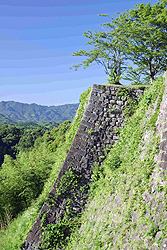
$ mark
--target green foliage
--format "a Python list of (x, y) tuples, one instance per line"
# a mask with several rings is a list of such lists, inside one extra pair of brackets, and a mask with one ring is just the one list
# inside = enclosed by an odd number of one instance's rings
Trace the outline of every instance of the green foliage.
[(63, 219), (65, 220), (60, 220), (58, 224), (48, 224), (46, 228), (45, 226), (45, 229), (47, 233), (43, 235), (43, 246), (38, 249), (54, 249), (59, 247), (63, 247), (65, 243), (66, 239), (69, 234), (69, 219), (67, 220)]
[(60, 217), (59, 220), (58, 224), (49, 224), (45, 227), (43, 228), (46, 230), (43, 235), (42, 240), (42, 246), (38, 248), (40, 249), (38, 250), (42, 250), (46, 249), (51, 250), (64, 248), (68, 240), (70, 235), (73, 231), (74, 227), (76, 229), (78, 226), (78, 222), (77, 218), (73, 219), (71, 219), (69, 215), (66, 213), (62, 220)]
[(94, 133), (93, 132), (93, 129), (89, 129), (88, 132), (90, 134)]
[(21, 137), (17, 145), (16, 146), (16, 147), (19, 151), (22, 150), (32, 147), (33, 147), (34, 144), (36, 139), (39, 137), (40, 137), (44, 134), (45, 130), (46, 129), (40, 129), (36, 128), (38, 129), (30, 129), (24, 130), (24, 132)]
[(58, 127), (59, 125), (59, 123), (55, 122), (41, 122), (36, 125), (41, 126), (39, 127), (44, 128), (48, 130), (50, 130), (54, 128), (54, 127)]
[[(73, 233), (64, 249), (103, 249), (122, 249), (126, 243), (130, 243), (130, 247), (134, 249), (145, 249), (145, 238), (149, 236), (150, 244), (154, 244), (156, 234), (161, 226), (162, 236), (156, 241), (160, 247), (162, 241), (166, 236), (167, 229), (163, 218), (155, 222), (156, 214), (156, 209), (152, 210), (150, 206), (145, 203), (142, 196), (145, 191), (149, 192), (152, 180), (151, 175), (155, 166), (154, 158), (159, 149), (158, 145), (159, 141), (155, 132), (155, 126), (164, 89), (162, 76), (145, 92), (143, 97), (140, 101), (139, 105), (132, 117), (128, 119), (124, 128), (120, 129), (120, 139), (111, 149), (106, 160), (104, 161), (102, 175), (100, 170), (96, 165), (94, 169), (93, 181), (88, 205), (80, 220), (81, 226), (77, 229)], [(139, 242), (131, 240), (136, 234), (144, 238), (143, 242)], [(160, 193), (165, 192), (165, 186), (160, 185)], [(156, 101), (157, 105), (155, 111), (152, 115), (153, 105)], [(137, 218), (132, 216), (136, 214)], [(146, 232), (142, 228), (146, 228)], [(147, 139), (144, 138), (147, 134)], [(163, 200), (164, 204), (167, 201)], [(150, 217), (152, 221), (150, 223)]]
[(28, 121), (20, 121), (16, 123), (18, 127), (19, 126), (20, 128), (27, 129), (41, 129), (50, 130), (54, 127), (58, 127), (59, 123), (55, 122), (41, 122), (37, 123)]
[[(3, 214), (8, 209), (14, 218), (19, 212), (28, 207), (31, 203), (41, 192), (43, 188), (44, 183), (49, 176), (51, 170), (54, 163), (54, 158), (50, 156), (46, 150), (41, 151), (34, 150), (34, 151), (27, 153), (21, 151), (15, 161), (10, 156), (6, 156), (0, 172), (1, 176), (0, 189), (1, 189), (0, 202), (1, 215), (3, 218)], [(42, 157), (40, 156), (42, 152)]]
[[(54, 225), (49, 225), (45, 226), (45, 216), (43, 217), (43, 221), (42, 226), (45, 231), (42, 238), (42, 244), (41, 249), (52, 249), (65, 246), (65, 245), (68, 240), (69, 236), (79, 225), (78, 220), (78, 216), (75, 212), (71, 210), (71, 205), (75, 200), (81, 189), (83, 193), (86, 187), (87, 186), (81, 185), (81, 175), (77, 173), (74, 169), (70, 168), (68, 172), (63, 175), (57, 187), (56, 196), (52, 199), (52, 203), (58, 199), (58, 200), (68, 196), (70, 197), (66, 202), (65, 212), (63, 216), (59, 220), (58, 224)], [(80, 124), (85, 105), (87, 103), (90, 92), (90, 88), (81, 95), (80, 101), (81, 103), (72, 125), (67, 135), (66, 140), (66, 144), (69, 148), (72, 142)]]
[(104, 175), (104, 170), (103, 166), (99, 166), (95, 164), (93, 167), (92, 182), (90, 188), (90, 196), (92, 192), (93, 194), (93, 190), (97, 188), (98, 184), (97, 185), (98, 181), (99, 181), (104, 178), (105, 174)]
[[(58, 128), (53, 128), (50, 132), (46, 132), (43, 137), (41, 137), (42, 131), (38, 129), (32, 132), (28, 130), (25, 130), (18, 144), (20, 151), (15, 160), (14, 160), (9, 156), (5, 155), (5, 159), (0, 172), (1, 179), (0, 186), (1, 193), (0, 196), (0, 203), (1, 217), (4, 218), (5, 211), (9, 211), (14, 218), (21, 211), (28, 207), (39, 195), (42, 191), (45, 182), (49, 176), (54, 164), (55, 160), (54, 152), (59, 145), (65, 141), (65, 132), (69, 129), (70, 123), (69, 121), (65, 121), (64, 123), (60, 124)], [(34, 148), (32, 147), (34, 142), (37, 137)], [(29, 148), (29, 151), (24, 149)], [(16, 129), (17, 132), (21, 130)], [(10, 136), (8, 139), (12, 138)], [(55, 141), (57, 143), (55, 146)], [(13, 136), (12, 139), (13, 142)]]
[[(87, 103), (90, 92), (90, 87), (89, 90), (82, 94), (80, 100), (81, 102), (78, 110), (73, 122), (70, 127), (68, 131), (66, 131), (66, 142), (60, 143), (55, 152), (52, 152), (48, 149), (49, 143), (54, 141), (53, 134), (52, 136), (53, 140), (49, 140), (49, 135), (41, 137), (35, 140), (34, 149), (29, 152), (27, 157), (31, 154), (34, 158), (37, 153), (38, 155), (34, 163), (34, 159), (30, 162), (34, 164), (34, 172), (36, 169), (35, 164), (42, 164), (42, 171), (45, 168), (51, 168), (50, 173), (48, 178), (44, 181), (43, 190), (39, 196), (34, 201), (32, 200), (29, 208), (16, 216), (18, 217), (14, 219), (9, 223), (6, 223), (5, 218), (7, 218), (6, 213), (3, 206), (1, 210), (3, 217), (3, 222), (0, 218), (1, 224), (9, 226), (7, 228), (0, 231), (0, 249), (5, 250), (15, 250), (20, 248), (24, 241), (34, 222), (37, 217), (42, 205), (46, 200), (52, 187), (56, 177), (57, 176), (64, 161), (67, 153), (78, 129), (80, 124), (85, 107)], [(9, 183), (11, 187), (14, 186), (14, 177), (12, 181), (12, 173), (10, 179), (6, 179)], [(68, 123), (69, 122), (65, 123), (65, 127), (68, 127)], [(27, 185), (27, 188), (31, 189), (31, 183), (29, 187)], [(37, 170), (40, 170), (40, 166), (38, 165)], [(23, 170), (29, 171), (28, 169), (24, 168)], [(16, 182), (16, 187), (20, 183)], [(4, 197), (0, 195), (0, 200)], [(50, 165), (51, 161), (53, 161), (52, 166)], [(1, 204), (4, 206), (4, 200)], [(27, 195), (25, 191), (23, 195)], [(44, 176), (42, 178), (46, 176), (43, 171)], [(19, 177), (15, 175), (13, 176), (19, 178)], [(25, 160), (24, 162), (25, 166), (26, 164)], [(6, 182), (6, 186), (9, 184)], [(21, 181), (21, 186), (23, 183)], [(17, 188), (20, 190), (20, 187)], [(63, 132), (63, 126), (62, 129)]]
[(10, 155), (14, 160), (16, 157), (16, 156), (19, 152), (21, 150), (27, 149), (33, 146), (35, 141), (38, 137), (42, 136), (46, 130), (45, 128), (35, 128), (33, 127), (26, 129), (22, 127), (11, 125), (6, 125), (8, 124), (0, 126), (0, 165), (2, 164), (4, 159), (4, 155)]
[(22, 132), (22, 130), (21, 129), (16, 127), (12, 125), (3, 125), (1, 126), (0, 127), (0, 137), (4, 144), (9, 145), (10, 147), (14, 146), (19, 142)]
[(91, 89), (92, 88), (88, 88), (88, 90), (81, 94), (80, 97), (80, 105), (78, 109), (74, 118), (73, 123), (71, 128), (67, 134), (66, 138), (67, 142), (67, 144), (71, 145), (72, 142), (79, 127), (82, 117), (83, 113), (85, 109), (85, 105), (87, 104), (89, 97)]
[[(132, 81), (132, 84), (148, 84), (149, 80), (153, 81), (155, 77), (161, 74), (166, 70), (167, 60), (167, 43), (166, 39), (167, 35), (167, 14), (166, 1), (159, 1), (152, 6), (149, 3), (145, 5), (144, 3), (139, 4), (124, 13), (116, 13), (115, 16), (110, 18), (110, 22), (104, 23), (100, 26), (105, 30), (101, 31), (88, 31), (83, 34), (90, 40), (85, 44), (88, 45), (88, 50), (80, 50), (74, 53), (73, 56), (85, 56), (87, 59), (80, 63), (73, 66), (76, 70), (81, 66), (86, 68), (95, 62), (96, 63), (103, 66), (105, 72), (108, 76), (108, 83), (119, 83), (121, 78)], [(108, 17), (108, 15), (102, 15), (100, 16)], [(130, 61), (133, 66), (129, 65)]]
[(71, 122), (69, 121), (65, 121), (64, 123), (60, 124), (58, 128), (53, 128), (50, 132), (46, 132), (44, 136), (44, 139), (47, 141), (48, 145), (48, 149), (52, 152), (56, 151), (56, 149), (59, 145), (60, 144), (64, 143), (66, 140), (65, 132), (66, 134), (66, 132), (70, 127)]
[(123, 88), (119, 88), (116, 93), (116, 94), (117, 97), (120, 101), (122, 97), (126, 98), (127, 99), (131, 97), (131, 93), (130, 93), (129, 89)]
[(134, 113), (136, 108), (137, 108), (137, 103), (134, 98), (130, 98), (128, 101), (126, 106), (124, 112), (125, 117), (129, 117)]
[(15, 147), (18, 143), (23, 133), (23, 131), (15, 126), (11, 125), (4, 125), (0, 126), (0, 167), (3, 162), (5, 153), (6, 154), (11, 155), (14, 159), (17, 152), (16, 148)]
[(70, 235), (74, 229), (79, 226), (78, 221), (78, 219), (79, 215), (75, 213), (75, 212), (71, 210), (71, 206), (77, 197), (79, 190), (84, 188), (85, 187), (79, 185), (81, 178), (81, 176), (76, 174), (76, 173), (77, 172), (70, 168), (68, 172), (67, 172), (62, 176), (61, 180), (57, 186), (57, 190), (56, 195), (52, 201), (52, 205), (55, 203), (53, 202), (59, 200), (60, 202), (62, 198), (69, 197), (66, 201), (65, 212), (59, 218), (59, 220), (57, 224), (53, 225), (47, 224), (49, 225), (45, 225), (45, 218), (47, 214), (47, 212), (43, 215), (42, 222), (42, 227), (44, 231), (42, 238), (42, 244), (40, 249), (48, 249), (61, 248), (65, 246), (68, 240)]
[(110, 24), (109, 27), (110, 28), (109, 32), (105, 31), (97, 31), (99, 32), (94, 31), (93, 34), (90, 30), (86, 32), (84, 32), (84, 36), (85, 36), (90, 40), (85, 44), (93, 47), (93, 49), (88, 51), (82, 50), (76, 51), (78, 52), (73, 53), (73, 56), (84, 56), (88, 58), (89, 59), (87, 59), (81, 63), (73, 66), (72, 69), (74, 67), (76, 71), (81, 65), (85, 68), (89, 67), (95, 61), (98, 65), (102, 65), (104, 68), (105, 73), (108, 75), (108, 79), (109, 83), (119, 83), (120, 80), (124, 69), (123, 65), (125, 60), (125, 56), (123, 51), (121, 49), (121, 41), (118, 36), (115, 35), (114, 28), (115, 28), (113, 24)]
[(127, 70), (126, 70), (124, 75), (123, 78), (125, 80), (131, 81), (131, 84), (134, 85), (144, 85), (149, 83), (149, 80), (147, 76), (145, 76), (146, 71), (145, 68), (140, 67), (134, 68), (130, 65), (128, 65)]
[(126, 55), (128, 55), (130, 60), (138, 67), (134, 69), (131, 67), (127, 78), (132, 77), (133, 83), (141, 83), (140, 76), (144, 75), (144, 78), (150, 78), (151, 84), (157, 74), (162, 74), (166, 69), (167, 59), (167, 44), (166, 40), (167, 32), (166, 25), (167, 27), (167, 19), (164, 14), (167, 13), (166, 4), (165, 2), (159, 2), (159, 1), (152, 6), (149, 3), (145, 5), (144, 3), (136, 5), (133, 9), (131, 9), (125, 13), (120, 14), (118, 18), (115, 19), (114, 23), (116, 24), (117, 28), (121, 34), (124, 47)]
[(121, 100), (122, 98), (123, 97), (126, 101), (126, 105), (125, 105), (123, 113), (126, 118), (130, 117), (135, 111), (136, 107), (137, 109), (137, 104), (138, 104), (134, 97), (132, 95), (129, 89), (121, 88), (120, 87), (116, 94), (117, 98)]

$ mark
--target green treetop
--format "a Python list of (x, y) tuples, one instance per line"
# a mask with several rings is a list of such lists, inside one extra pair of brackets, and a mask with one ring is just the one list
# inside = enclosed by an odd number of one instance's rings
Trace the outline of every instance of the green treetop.
[[(167, 0), (162, 0), (160, 3), (159, 1), (152, 6), (148, 3), (147, 5), (141, 4), (134, 6), (134, 8), (119, 15), (118, 17), (112, 18), (110, 22), (101, 25), (107, 29), (103, 31), (94, 32), (88, 31), (83, 34), (90, 40), (86, 44), (94, 47), (92, 49), (84, 50), (80, 50), (72, 54), (75, 56), (84, 56), (88, 58), (81, 63), (73, 66), (76, 70), (82, 65), (85, 69), (94, 62), (103, 66), (105, 72), (108, 76), (109, 83), (119, 83), (120, 79), (123, 78), (134, 82), (135, 84), (145, 79), (150, 79), (151, 83), (157, 75), (162, 73), (166, 70), (167, 60), (167, 8), (166, 10)], [(128, 65), (130, 59), (132, 65)], [(101, 15), (105, 17), (109, 15)]]
[(151, 84), (154, 79), (156, 75), (162, 73), (166, 70), (167, 60), (167, 12), (166, 5), (165, 1), (161, 2), (157, 2), (152, 7), (149, 2), (146, 6), (144, 3), (137, 5), (132, 9), (122, 14), (117, 18), (114, 21), (119, 31), (122, 35), (124, 44), (124, 50), (129, 59), (137, 66), (136, 72), (140, 72), (146, 76), (150, 78)]
[(81, 65), (85, 68), (89, 67), (95, 61), (98, 65), (102, 65), (104, 68), (105, 73), (108, 75), (108, 81), (112, 83), (119, 83), (122, 73), (124, 69), (123, 65), (125, 60), (125, 56), (123, 51), (121, 48), (121, 42), (117, 36), (115, 34), (114, 29), (114, 25), (110, 24), (108, 24), (109, 32), (107, 31), (101, 31), (95, 32), (97, 31), (91, 32), (90, 30), (86, 32), (84, 32), (84, 36), (85, 36), (90, 40), (85, 44), (88, 45), (93, 46), (93, 49), (85, 50), (80, 50), (74, 53), (73, 52), (73, 56), (84, 56), (88, 59), (84, 60), (82, 63), (72, 66), (74, 67), (76, 71)]

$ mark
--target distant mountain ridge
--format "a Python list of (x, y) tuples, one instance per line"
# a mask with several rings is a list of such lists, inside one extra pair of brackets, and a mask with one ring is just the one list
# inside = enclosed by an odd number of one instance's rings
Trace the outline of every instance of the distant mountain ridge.
[(5, 124), (9, 124), (13, 125), (16, 123), (10, 119), (6, 118), (4, 115), (0, 114), (0, 125)]
[(33, 103), (34, 104), (29, 104), (12, 101), (1, 101), (0, 104), (0, 114), (3, 116), (0, 116), (0, 120), (5, 120), (6, 117), (6, 123), (5, 121), (6, 124), (9, 118), (10, 122), (9, 120), (10, 125), (13, 121), (13, 125), (15, 122), (22, 121), (30, 121), (38, 123), (39, 122), (56, 122), (61, 123), (66, 120), (68, 120), (72, 121), (73, 118), (78, 108), (79, 104), (68, 104), (56, 106), (46, 106), (40, 105)]

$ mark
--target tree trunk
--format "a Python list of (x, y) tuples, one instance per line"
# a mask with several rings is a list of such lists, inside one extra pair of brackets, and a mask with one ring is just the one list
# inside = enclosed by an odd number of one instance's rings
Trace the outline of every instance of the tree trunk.
[(149, 72), (151, 84), (153, 83), (154, 77), (155, 75), (152, 70), (152, 66), (151, 61), (152, 63), (152, 59), (151, 57), (148, 64), (149, 68)]

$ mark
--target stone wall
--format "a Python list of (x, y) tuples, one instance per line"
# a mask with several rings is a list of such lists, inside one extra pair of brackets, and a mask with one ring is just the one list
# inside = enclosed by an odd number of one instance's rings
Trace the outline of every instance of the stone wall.
[[(29, 250), (34, 249), (39, 249), (41, 238), (43, 231), (41, 227), (41, 220), (45, 213), (45, 225), (54, 223), (58, 223), (59, 219), (64, 217), (67, 206), (67, 200), (70, 198), (72, 202), (70, 206), (73, 216), (82, 213), (88, 197), (89, 183), (91, 182), (92, 170), (94, 164), (100, 166), (105, 158), (110, 147), (118, 141), (119, 137), (117, 129), (124, 125), (124, 112), (130, 104), (130, 102), (137, 103), (139, 96), (144, 93), (144, 89), (126, 88), (122, 86), (115, 86), (93, 85), (90, 95), (80, 126), (62, 167), (56, 180), (45, 203), (44, 203), (39, 215), (27, 236), (21, 249), (25, 249)], [(56, 194), (59, 188), (60, 190), (62, 177), (70, 170), (68, 169), (72, 169), (74, 175), (79, 176), (77, 179), (77, 185), (75, 188), (72, 182), (61, 195)], [(80, 189), (77, 189), (79, 185)]]
[[(159, 229), (155, 237), (156, 240), (161, 237), (162, 233), (162, 229), (164, 225), (167, 221), (167, 214), (165, 200), (166, 202), (166, 194), (158, 189), (158, 187), (162, 187), (167, 185), (166, 174), (167, 176), (167, 71), (164, 75), (164, 77), (165, 89), (160, 107), (160, 110), (156, 124), (157, 135), (160, 135), (159, 153), (155, 158), (156, 166), (153, 172), (152, 177), (151, 188), (151, 192), (148, 190), (145, 191), (143, 195), (143, 199), (145, 200), (146, 204), (150, 205), (152, 212), (156, 207), (156, 213), (153, 217), (152, 220), (156, 221), (157, 226)], [(167, 248), (167, 234), (166, 237), (162, 240), (161, 247), (159, 248), (157, 243), (154, 243), (151, 248), (148, 249), (153, 250), (166, 250)]]

